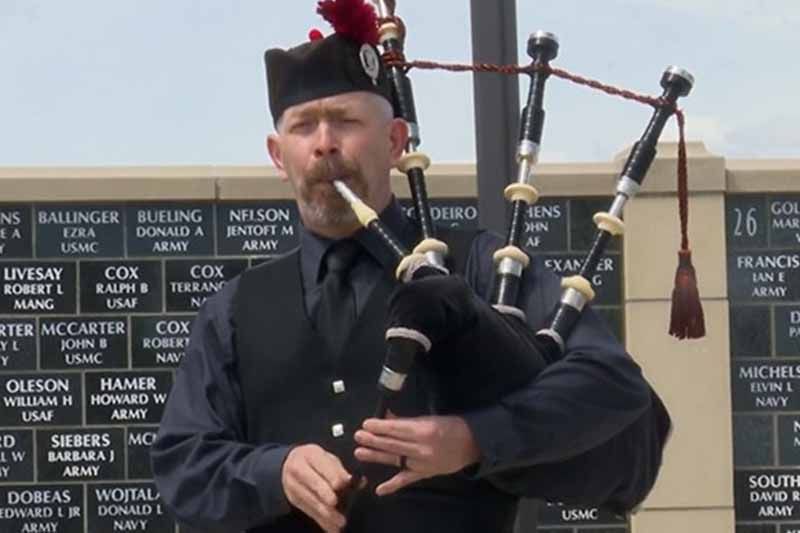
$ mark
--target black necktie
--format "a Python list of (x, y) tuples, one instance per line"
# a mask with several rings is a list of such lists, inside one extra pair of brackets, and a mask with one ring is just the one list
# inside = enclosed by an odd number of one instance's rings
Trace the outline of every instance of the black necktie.
[(361, 249), (357, 241), (348, 239), (337, 242), (327, 251), (324, 260), (326, 271), (321, 286), (321, 294), (316, 314), (317, 331), (329, 342), (335, 353), (339, 354), (356, 317), (356, 307), (354, 291), (347, 280), (348, 274), (356, 259)]

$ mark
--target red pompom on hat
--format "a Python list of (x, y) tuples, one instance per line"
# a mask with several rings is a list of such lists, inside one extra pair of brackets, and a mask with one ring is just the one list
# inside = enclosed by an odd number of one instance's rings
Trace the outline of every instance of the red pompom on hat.
[(374, 46), (378, 44), (379, 39), (378, 28), (378, 20), (373, 6), (364, 0), (319, 0), (317, 8), (317, 13), (330, 23), (336, 33), (360, 44), (368, 43)]

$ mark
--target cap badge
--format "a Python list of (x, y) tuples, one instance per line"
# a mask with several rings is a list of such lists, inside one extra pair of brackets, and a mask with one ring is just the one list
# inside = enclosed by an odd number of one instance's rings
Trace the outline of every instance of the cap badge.
[(365, 43), (360, 47), (359, 56), (363, 70), (372, 81), (373, 85), (378, 85), (378, 79), (380, 67), (380, 60), (374, 48), (370, 45)]

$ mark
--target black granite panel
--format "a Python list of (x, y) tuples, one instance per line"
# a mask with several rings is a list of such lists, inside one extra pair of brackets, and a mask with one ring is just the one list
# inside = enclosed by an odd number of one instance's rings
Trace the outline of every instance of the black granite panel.
[[(477, 200), (473, 198), (461, 198), (441, 199), (431, 199), (430, 204), (431, 217), (437, 226), (449, 228), (476, 229), (478, 222), (478, 213)], [(406, 214), (412, 218), (416, 219), (416, 210), (411, 199), (405, 199), (400, 201), (401, 206)]]
[(151, 479), (153, 476), (151, 468), (150, 453), (150, 448), (155, 439), (158, 429), (157, 425), (148, 427), (134, 427), (128, 428), (127, 433), (128, 473), (128, 479)]
[(36, 331), (35, 319), (0, 319), (0, 371), (35, 370), (37, 366)]
[(737, 195), (726, 197), (726, 228), (727, 244), (729, 249), (758, 248), (767, 246), (768, 227), (767, 220), (768, 216), (765, 198), (763, 195)]
[(750, 360), (746, 361), (732, 360), (731, 375), (733, 398), (733, 411), (777, 411), (800, 410), (800, 397), (797, 393), (800, 388), (800, 362), (765, 360)]
[(735, 499), (736, 517), (737, 521), (770, 522), (787, 522), (800, 520), (800, 470), (779, 469), (781, 470), (739, 470), (734, 472)]
[(161, 261), (83, 261), (80, 266), (80, 292), (82, 313), (129, 312), (158, 312), (162, 311), (161, 276)]
[(777, 356), (792, 357), (800, 356), (800, 304), (788, 305), (790, 306), (777, 305), (774, 307), (775, 319), (775, 350)]
[(0, 269), (0, 314), (65, 314), (74, 313), (76, 308), (76, 264), (69, 262), (20, 262), (18, 263), (3, 263)]
[(610, 331), (614, 334), (617, 339), (624, 339), (624, 319), (622, 309), (618, 308), (600, 307), (593, 307), (594, 311), (601, 317)]
[(33, 240), (31, 219), (32, 209), (27, 205), (4, 205), (0, 210), (0, 259), (33, 258)]
[(167, 312), (186, 312), (197, 311), (206, 299), (221, 289), (226, 282), (246, 269), (248, 264), (246, 259), (237, 259), (217, 260), (210, 259), (206, 260), (166, 260), (166, 280), (165, 284)]
[(108, 484), (91, 484), (87, 486), (88, 496), (87, 503), (88, 533), (113, 533), (131, 531), (137, 531), (143, 533), (175, 533), (175, 523), (166, 513), (158, 492), (152, 483), (110, 483)]
[(743, 251), (728, 254), (727, 260), (729, 297), (731, 301), (751, 301), (758, 302), (791, 301), (800, 299), (800, 251), (785, 250), (781, 251)]
[(285, 253), (298, 245), (297, 227), (299, 223), (299, 216), (295, 202), (290, 200), (275, 200), (270, 201), (235, 203), (222, 203), (217, 205), (217, 239), (219, 255), (272, 255)]
[(781, 465), (800, 465), (800, 416), (796, 415), (788, 415), (784, 416), (778, 416), (778, 437), (779, 461)]
[(524, 226), (521, 233), (520, 247), (532, 253), (568, 250), (568, 212), (566, 199), (542, 198), (536, 204), (525, 207)]
[(49, 484), (45, 486), (20, 485), (0, 487), (0, 530), (4, 533), (50, 532), (65, 533), (84, 533), (84, 487), (80, 485), (57, 485)]
[(81, 375), (76, 373), (64, 373), (60, 374), (49, 373), (45, 374), (28, 374), (0, 375), (0, 426), (59, 426), (80, 425), (82, 421), (81, 397)]
[(214, 251), (213, 240), (213, 205), (196, 203), (179, 204), (171, 203), (166, 204), (131, 205), (126, 208), (128, 256), (133, 257), (150, 256), (213, 255)]
[(86, 424), (156, 424), (160, 422), (168, 392), (172, 384), (172, 373), (168, 371), (154, 371), (150, 372), (87, 372), (85, 376), (86, 388)]
[(732, 357), (767, 357), (772, 356), (770, 326), (770, 310), (768, 306), (762, 305), (729, 305), (730, 316), (730, 348)]
[[(570, 223), (571, 251), (579, 250), (588, 251), (594, 242), (598, 230), (593, 219), (594, 214), (608, 211), (613, 201), (612, 197), (606, 198), (575, 198), (570, 201)], [(619, 251), (621, 247), (621, 236), (616, 236), (609, 239), (606, 250), (613, 251)]]
[[(621, 305), (622, 299), (622, 262), (619, 254), (609, 253), (600, 259), (596, 272), (589, 280), (597, 294), (593, 303), (597, 305)], [(576, 274), (580, 271), (585, 257), (581, 254), (542, 254), (541, 258), (544, 262), (545, 266), (561, 276), (568, 276)]]
[(775, 196), (768, 198), (767, 205), (770, 218), (771, 247), (789, 247), (800, 248), (800, 195), (788, 195)]
[(734, 466), (769, 466), (774, 464), (774, 442), (773, 417), (768, 415), (734, 415), (733, 420), (733, 430)]
[(38, 443), (37, 447), (38, 481), (86, 481), (90, 480), (119, 479), (124, 477), (124, 430), (120, 428), (103, 428), (94, 430), (80, 429), (41, 430), (37, 434)]
[(106, 318), (100, 317), (70, 317), (72, 318), (41, 319), (40, 324), (41, 360), (43, 369), (113, 368), (126, 368), (128, 364), (127, 349), (128, 332), (127, 319), (123, 317)]
[(123, 212), (120, 207), (108, 207), (92, 205), (76, 205), (40, 205), (36, 207), (35, 217), (36, 225), (36, 252), (38, 257), (124, 257), (124, 225)]
[[(800, 522), (795, 524), (784, 524), (779, 526), (779, 533), (800, 533)], [(769, 533), (773, 533), (770, 530)], [(760, 531), (757, 533), (761, 533)], [(767, 531), (769, 530), (764, 530)], [(738, 533), (738, 529), (737, 532)]]
[(595, 507), (581, 507), (560, 505), (548, 503), (540, 507), (539, 524), (546, 526), (609, 525), (626, 524), (626, 519), (608, 511)]
[(163, 316), (132, 317), (132, 360), (134, 368), (151, 367), (176, 367), (184, 356), (189, 337), (193, 315), (171, 315)]
[(0, 483), (15, 482), (33, 482), (33, 430), (0, 430)]
[(738, 533), (776, 533), (776, 524), (753, 524), (751, 525), (737, 525), (735, 532)]

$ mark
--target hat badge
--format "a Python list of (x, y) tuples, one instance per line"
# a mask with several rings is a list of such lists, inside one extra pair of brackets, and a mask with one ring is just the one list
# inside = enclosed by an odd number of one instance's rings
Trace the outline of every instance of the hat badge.
[(366, 43), (361, 46), (359, 53), (360, 62), (364, 71), (372, 81), (373, 85), (377, 86), (380, 67), (380, 60), (374, 48)]

